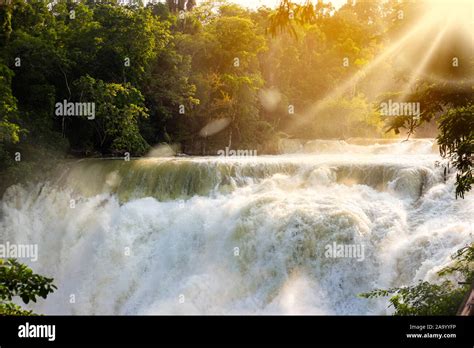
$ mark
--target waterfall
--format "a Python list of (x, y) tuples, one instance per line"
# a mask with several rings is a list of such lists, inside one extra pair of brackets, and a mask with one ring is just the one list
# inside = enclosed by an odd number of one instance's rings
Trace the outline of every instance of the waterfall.
[[(450, 261), (450, 255), (472, 240), (474, 196), (469, 192), (463, 200), (454, 198), (454, 172), (444, 181), (443, 166), (432, 139), (420, 139), (403, 142), (354, 139), (345, 141), (287, 141), (280, 146), (282, 155), (243, 157), (186, 157), (146, 158), (128, 161), (113, 159), (93, 159), (61, 163), (56, 175), (46, 182), (10, 187), (5, 193), (0, 205), (0, 242), (37, 244), (39, 253), (37, 262), (25, 261), (38, 273), (53, 277), (59, 290), (29, 307), (40, 313), (56, 314), (389, 314), (386, 299), (362, 299), (356, 295), (373, 289), (414, 284), (420, 280), (436, 281), (436, 272)], [(330, 257), (326, 251), (336, 245), (359, 247), (364, 257)]]

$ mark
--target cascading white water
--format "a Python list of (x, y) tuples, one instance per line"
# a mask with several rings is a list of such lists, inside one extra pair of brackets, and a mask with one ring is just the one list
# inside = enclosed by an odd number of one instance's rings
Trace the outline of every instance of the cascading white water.
[[(324, 314), (381, 314), (390, 312), (385, 299), (369, 300), (358, 298), (357, 294), (374, 289), (413, 284), (421, 279), (435, 280), (437, 271), (449, 262), (451, 254), (472, 240), (474, 195), (468, 192), (464, 200), (454, 198), (454, 173), (445, 182), (443, 168), (434, 163), (441, 160), (434, 149), (432, 140), (416, 140), (400, 143), (376, 144), (361, 140), (350, 143), (339, 141), (319, 141), (291, 144), (292, 154), (243, 158), (227, 157), (145, 159), (128, 162), (113, 160), (85, 160), (70, 165), (60, 178), (34, 187), (13, 186), (7, 190), (1, 203), (0, 218), (1, 239), (10, 243), (39, 244), (38, 262), (28, 262), (36, 272), (54, 277), (58, 290), (32, 307), (38, 312), (48, 314), (237, 314), (243, 313)], [(325, 256), (325, 247), (334, 243), (363, 246), (364, 258), (332, 258)], [(75, 208), (69, 206), (74, 198)]]

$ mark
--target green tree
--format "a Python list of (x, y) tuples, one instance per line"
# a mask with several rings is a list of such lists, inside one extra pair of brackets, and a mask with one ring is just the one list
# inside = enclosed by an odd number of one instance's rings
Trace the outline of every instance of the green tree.
[(17, 296), (27, 305), (30, 301), (35, 302), (39, 296), (44, 299), (57, 288), (53, 283), (53, 279), (42, 276), (35, 273), (27, 266), (14, 259), (0, 259), (0, 315), (35, 315), (32, 311), (23, 309), (22, 307), (12, 302), (13, 298)]
[(8, 40), (12, 30), (11, 23), (11, 17), (12, 7), (10, 3), (2, 3), (0, 6), (0, 47), (2, 47), (6, 44)]
[[(192, 57), (192, 64), (190, 80), (196, 87), (195, 97), (199, 100), (199, 104), (192, 108), (186, 119), (180, 118), (181, 123), (186, 121), (190, 126), (184, 128), (182, 124), (174, 124), (173, 127), (179, 135), (177, 139), (187, 139), (185, 146), (193, 152), (212, 153), (226, 146), (235, 146), (246, 147), (264, 143), (270, 132), (270, 125), (259, 116), (258, 91), (264, 85), (260, 70), (258, 55), (266, 49), (265, 39), (247, 12), (237, 6), (223, 5), (219, 10), (219, 15), (207, 18), (207, 22), (197, 33), (191, 34), (183, 33), (180, 37), (177, 47), (182, 54)], [(224, 130), (203, 138), (199, 136), (199, 130), (206, 125), (217, 119), (227, 119), (230, 123)], [(195, 14), (199, 18), (202, 8), (197, 6)]]
[(94, 129), (96, 147), (102, 150), (103, 153), (117, 153), (129, 152), (138, 155), (142, 155), (148, 150), (148, 145), (141, 135), (139, 129), (139, 120), (148, 117), (147, 109), (144, 105), (144, 98), (139, 90), (133, 87), (128, 83), (123, 84), (107, 83), (101, 80), (97, 80), (89, 76), (84, 76), (73, 84), (77, 95), (81, 96), (81, 101), (91, 102), (95, 103), (95, 118), (91, 120), (86, 119), (79, 121), (87, 124), (90, 130)]
[(180, 140), (178, 134), (173, 134), (173, 140), (167, 130), (173, 131), (175, 122), (184, 122), (184, 118), (180, 118), (180, 109), (181, 107), (185, 115), (190, 113), (193, 107), (199, 104), (199, 99), (195, 98), (196, 87), (191, 81), (191, 56), (178, 52), (176, 45), (179, 41), (181, 37), (181, 33), (176, 33), (169, 42), (166, 50), (161, 50), (151, 65), (143, 91), (149, 111), (150, 117), (141, 123), (141, 128), (145, 138), (152, 144), (158, 143), (164, 140), (175, 141)]
[(0, 63), (0, 163), (1, 167), (6, 168), (12, 164), (12, 157), (7, 150), (7, 145), (19, 143), (20, 138), (20, 134), (24, 131), (15, 121), (18, 116), (17, 103), (16, 98), (12, 95), (11, 86), (11, 79), (14, 73), (4, 65)]
[(456, 187), (456, 197), (464, 198), (464, 193), (471, 190), (473, 182), (473, 174), (474, 170), (473, 166), (474, 140), (474, 105), (466, 106), (450, 110), (440, 117), (439, 121), (439, 134), (437, 138), (441, 153), (443, 157), (447, 157), (454, 165), (457, 170)]

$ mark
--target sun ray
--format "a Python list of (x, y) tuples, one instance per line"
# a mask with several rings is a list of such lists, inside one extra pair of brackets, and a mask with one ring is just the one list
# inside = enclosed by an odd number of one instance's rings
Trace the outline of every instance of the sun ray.
[(315, 114), (323, 108), (329, 100), (339, 97), (356, 84), (363, 79), (365, 75), (398, 51), (406, 42), (419, 32), (419, 31), (425, 24), (425, 20), (421, 20), (417, 25), (410, 30), (398, 40), (388, 47), (370, 63), (356, 73), (345, 82), (341, 84), (322, 99), (314, 104), (289, 126), (290, 130), (309, 122), (308, 118)]
[(402, 91), (400, 98), (400, 100), (404, 100), (409, 94), (411, 89), (416, 82), (418, 78), (422, 75), (422, 73), (438, 47), (447, 30), (447, 27), (445, 27), (439, 31), (430, 47), (426, 53), (424, 54), (423, 58), (416, 68), (416, 69), (411, 76), (409, 80)]
[[(411, 50), (413, 45), (419, 45), (421, 38), (425, 37), (431, 31), (441, 29), (436, 35), (432, 43), (415, 69), (402, 91), (402, 98), (405, 98), (419, 77), (422, 76), (424, 71), (445, 37), (447, 32), (460, 25), (465, 30), (461, 30), (461, 35), (473, 35), (472, 32), (467, 30), (472, 24), (472, 20), (467, 23), (466, 18), (471, 15), (446, 6), (446, 4), (441, 4), (426, 12), (416, 25), (414, 26), (395, 42), (380, 53), (375, 59), (327, 94), (321, 99), (317, 101), (311, 106), (299, 114), (299, 117), (292, 120), (287, 129), (290, 132), (307, 123), (312, 121), (312, 116), (323, 110), (329, 101), (342, 96), (357, 85), (361, 81), (372, 71), (388, 59), (395, 57), (405, 50)], [(382, 94), (390, 83), (389, 78), (378, 86)]]

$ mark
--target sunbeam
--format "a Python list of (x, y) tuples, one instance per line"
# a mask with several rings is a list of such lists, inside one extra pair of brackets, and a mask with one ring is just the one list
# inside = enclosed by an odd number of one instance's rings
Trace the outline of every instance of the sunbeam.
[[(367, 74), (373, 71), (386, 61), (394, 59), (401, 61), (408, 51), (411, 56), (405, 63), (407, 71), (410, 66), (414, 66), (409, 78), (402, 87), (400, 101), (406, 97), (420, 76), (426, 76), (428, 67), (435, 56), (445, 49), (446, 40), (451, 40), (454, 35), (473, 49), (472, 13), (462, 6), (458, 7), (442, 3), (433, 2), (434, 6), (429, 6), (423, 17), (418, 20), (416, 25), (395, 42), (383, 50), (375, 59), (351, 76), (348, 80), (340, 82), (338, 86), (321, 99), (315, 102), (312, 106), (301, 112), (288, 124), (287, 129), (290, 132), (312, 121), (312, 117), (325, 108), (328, 102), (344, 95), (366, 78)], [(379, 84), (378, 90), (382, 95), (391, 83), (388, 77)], [(428, 73), (430, 78), (437, 78), (453, 84), (460, 83), (456, 80), (449, 80), (438, 77), (432, 73)], [(426, 43), (426, 39), (434, 36), (432, 42), (427, 50), (420, 50)], [(464, 79), (472, 79), (472, 76), (463, 76)], [(413, 51), (418, 53), (413, 55)]]
[(439, 45), (447, 30), (447, 27), (443, 27), (437, 34), (429, 49), (425, 51), (422, 59), (411, 76), (409, 80), (405, 85), (399, 98), (401, 100), (405, 100), (406, 96), (410, 93), (411, 89), (415, 83), (426, 67), (428, 63), (435, 53), (435, 50), (438, 49)]

